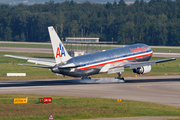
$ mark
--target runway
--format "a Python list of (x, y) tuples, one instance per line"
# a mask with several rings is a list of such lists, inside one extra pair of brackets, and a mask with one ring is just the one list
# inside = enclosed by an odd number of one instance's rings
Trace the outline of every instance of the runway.
[[(51, 45), (51, 43), (45, 42), (20, 42), (6, 41), (0, 41), (0, 43), (4, 43), (17, 44), (34, 44), (47, 45)], [(165, 48), (172, 49), (170, 48), (176, 49), (180, 49), (180, 47), (178, 46), (149, 46), (152, 48)], [(111, 46), (116, 47), (122, 47), (127, 45), (116, 45), (112, 44), (114, 45), (111, 44)], [(101, 46), (109, 46), (109, 44), (101, 44)], [(95, 45), (99, 46), (99, 44), (95, 44), (94, 46), (97, 46)], [(66, 42), (63, 43), (66, 44)], [(77, 45), (76, 43), (75, 45)]]
[(15, 47), (0, 47), (0, 52), (9, 52), (24, 53), (40, 53), (49, 54), (53, 54), (53, 53), (52, 49), (46, 48), (29, 48)]
[[(53, 54), (53, 53), (52, 49), (46, 48), (29, 48), (15, 47), (0, 47), (0, 52), (9, 52), (24, 53), (38, 53), (49, 54)], [(153, 55), (153, 57), (173, 57), (178, 58), (176, 57), (180, 58), (180, 53), (164, 53), (154, 52)]]
[(166, 53), (154, 52), (153, 55), (153, 57), (173, 57), (177, 58), (178, 57), (179, 58), (180, 57), (180, 53)]
[(118, 81), (113, 81), (113, 78), (101, 78), (101, 81), (98, 81), (98, 79), (93, 79), (93, 83), (92, 81), (87, 81), (83, 82), (82, 83), (80, 79), (58, 80), (57, 79), (51, 80), (35, 80), (13, 81), (0, 81), (0, 94), (29, 94), (48, 95), (65, 96), (86, 97), (109, 98), (118, 99), (131, 100), (148, 102), (173, 106), (177, 106), (180, 107), (180, 76), (146, 76), (142, 77), (125, 77), (125, 83), (117, 82)]

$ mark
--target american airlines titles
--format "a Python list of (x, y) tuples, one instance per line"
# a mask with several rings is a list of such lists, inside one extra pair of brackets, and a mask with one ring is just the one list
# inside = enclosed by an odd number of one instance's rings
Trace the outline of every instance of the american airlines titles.
[(147, 49), (145, 46), (143, 47), (139, 47), (132, 49), (130, 48), (131, 53), (134, 53), (142, 51), (146, 51)]

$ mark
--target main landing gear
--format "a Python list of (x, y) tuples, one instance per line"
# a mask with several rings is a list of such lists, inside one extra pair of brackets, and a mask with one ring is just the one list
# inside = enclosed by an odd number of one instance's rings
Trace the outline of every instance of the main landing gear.
[(91, 77), (86, 76), (82, 76), (84, 77), (81, 77), (81, 80), (87, 79), (86, 80), (88, 79), (91, 80)]
[(119, 76), (114, 78), (117, 79), (121, 82), (125, 82), (124, 79), (124, 77), (121, 77), (121, 72), (117, 73), (118, 74), (118, 75)]

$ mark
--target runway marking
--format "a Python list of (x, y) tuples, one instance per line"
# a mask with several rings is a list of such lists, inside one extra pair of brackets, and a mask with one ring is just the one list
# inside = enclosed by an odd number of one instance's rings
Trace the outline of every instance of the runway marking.
[(180, 94), (180, 93), (176, 92), (171, 92), (167, 91), (157, 90), (148, 89), (140, 87), (141, 86), (147, 84), (152, 84), (150, 83), (142, 83), (144, 84), (139, 84), (137, 87), (137, 88), (149, 91), (160, 92), (167, 93), (171, 93)]

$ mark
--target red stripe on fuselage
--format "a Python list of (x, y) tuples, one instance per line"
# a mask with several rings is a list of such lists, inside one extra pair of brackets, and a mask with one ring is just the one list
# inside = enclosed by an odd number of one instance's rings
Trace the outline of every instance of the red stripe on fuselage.
[(148, 56), (153, 54), (153, 52), (146, 54), (132, 57), (128, 58), (126, 58), (122, 59), (109, 62), (99, 64), (85, 67), (81, 68), (78, 68), (78, 70), (82, 70), (91, 68), (100, 66), (113, 63), (122, 61), (126, 60), (135, 59), (136, 58)]

